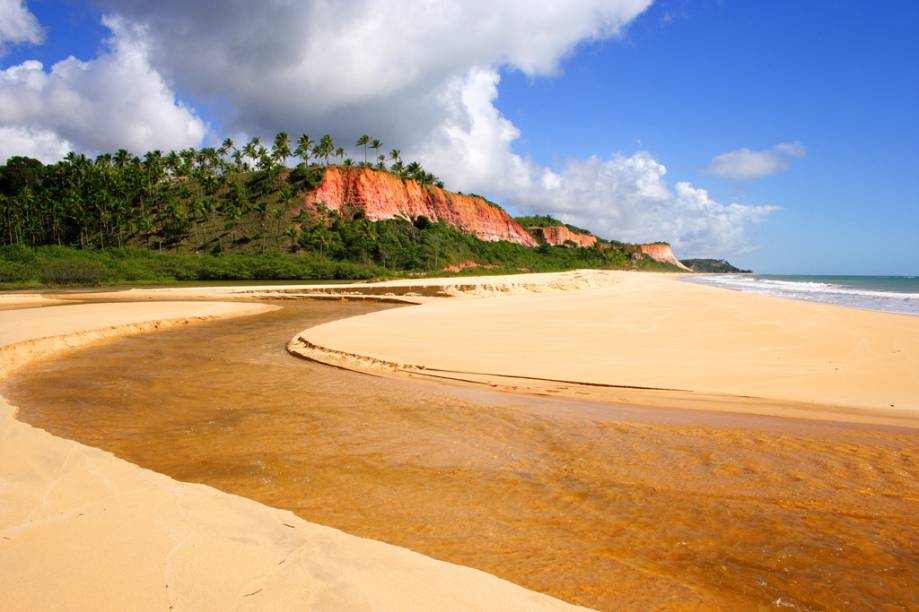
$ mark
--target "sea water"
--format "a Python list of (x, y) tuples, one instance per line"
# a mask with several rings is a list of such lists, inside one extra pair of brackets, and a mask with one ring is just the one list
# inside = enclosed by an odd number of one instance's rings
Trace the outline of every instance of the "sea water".
[(696, 275), (688, 280), (709, 285), (771, 296), (819, 302), (857, 308), (915, 315), (919, 315), (919, 276), (834, 276), (741, 274)]

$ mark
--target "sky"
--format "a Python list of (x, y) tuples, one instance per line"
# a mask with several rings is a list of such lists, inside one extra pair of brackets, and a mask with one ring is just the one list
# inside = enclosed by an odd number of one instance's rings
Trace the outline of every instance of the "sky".
[(181, 0), (0, 0), (0, 159), (26, 154), (50, 163), (73, 151), (95, 154), (124, 147), (135, 153), (217, 143), (229, 135), (239, 143), (255, 135), (269, 141), (276, 132), (330, 134), (345, 146), (367, 132), (439, 175), (453, 190), (485, 194), (516, 214), (549, 214), (608, 238), (629, 241), (668, 240), (679, 257), (718, 257), (759, 272), (814, 274), (919, 274), (919, 3), (910, 1), (756, 2), (734, 0), (571, 0), (559, 4), (518, 0), (356, 0), (337, 4), (326, 0), (192, 3)]

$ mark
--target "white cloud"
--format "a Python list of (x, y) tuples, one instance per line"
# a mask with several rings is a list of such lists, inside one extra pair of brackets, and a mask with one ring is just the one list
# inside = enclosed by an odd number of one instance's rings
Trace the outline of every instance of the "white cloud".
[(200, 144), (207, 126), (192, 110), (179, 103), (161, 75), (148, 63), (145, 36), (142, 30), (113, 17), (104, 19), (105, 25), (112, 31), (107, 50), (91, 61), (83, 61), (70, 57), (55, 64), (47, 72), (39, 61), (29, 60), (0, 72), (0, 130), (24, 138), (31, 134), (36, 138), (32, 143), (25, 142), (18, 150), (11, 141), (3, 147), (3, 157), (37, 151), (47, 160), (53, 152), (74, 149), (90, 152), (108, 151), (124, 147), (137, 154), (153, 148), (166, 149)]
[(718, 203), (704, 190), (680, 181), (672, 189), (665, 180), (667, 168), (645, 151), (629, 155), (617, 154), (605, 159), (597, 157), (570, 160), (559, 171), (544, 167), (513, 153), (511, 146), (520, 133), (494, 106), (498, 91), (499, 75), (493, 70), (473, 69), (463, 78), (449, 83), (442, 96), (446, 114), (440, 129), (424, 146), (415, 152), (450, 182), (470, 191), (500, 195), (515, 206), (555, 216), (563, 221), (587, 228), (602, 236), (632, 242), (667, 240), (684, 256), (719, 256), (749, 250), (746, 227), (760, 221), (777, 207)]
[(388, 147), (401, 147), (406, 158), (419, 159), (454, 188), (493, 195), (520, 209), (551, 213), (612, 238), (627, 240), (669, 239), (679, 248), (709, 248), (718, 253), (745, 248), (744, 228), (768, 214), (770, 208), (717, 203), (704, 191), (681, 182), (671, 187), (664, 179), (665, 167), (646, 152), (570, 161), (559, 169), (545, 168), (513, 152), (520, 131), (495, 107), (501, 69), (517, 70), (534, 77), (552, 77), (579, 44), (616, 37), (652, 0), (572, 0), (562, 3), (521, 0), (356, 0), (349, 2), (271, 0), (261, 3), (227, 0), (220, 7), (181, 0), (99, 0), (111, 14), (112, 48), (93, 62), (63, 61), (47, 73), (31, 63), (8, 69), (0, 79), (0, 125), (48, 131), (77, 148), (106, 149), (181, 146), (201, 138), (205, 127), (192, 111), (176, 103), (166, 78), (208, 105), (228, 134), (270, 137), (279, 130), (316, 136), (328, 131), (346, 146), (363, 132), (381, 137)]
[(769, 149), (756, 151), (744, 148), (720, 154), (714, 157), (709, 167), (709, 172), (718, 176), (739, 180), (748, 180), (766, 177), (784, 171), (789, 167), (791, 159), (803, 157), (807, 151), (799, 140), (787, 143), (780, 143)]
[(446, 83), (475, 67), (509, 66), (532, 75), (550, 74), (558, 69), (559, 62), (581, 42), (612, 37), (650, 4), (651, 0), (571, 0), (564, 2), (532, 2), (528, 0), (426, 0), (354, 0), (347, 2), (269, 0), (259, 3), (227, 1), (216, 11), (212, 5), (181, 0), (102, 0), (103, 7), (147, 28), (151, 34), (151, 56), (155, 65), (171, 74), (184, 89), (203, 99), (218, 97), (231, 103), (222, 120), (228, 131), (268, 135), (279, 129), (329, 131), (348, 143), (365, 131), (406, 147), (422, 140), (441, 120), (439, 95)]
[(0, 161), (4, 161), (13, 156), (25, 156), (38, 159), (44, 163), (51, 163), (59, 160), (73, 149), (71, 143), (62, 139), (54, 132), (49, 130), (15, 126), (0, 126)]
[(25, 43), (39, 44), (44, 39), (44, 32), (34, 15), (28, 10), (22, 0), (0, 0), (0, 55), (4, 52), (8, 44)]

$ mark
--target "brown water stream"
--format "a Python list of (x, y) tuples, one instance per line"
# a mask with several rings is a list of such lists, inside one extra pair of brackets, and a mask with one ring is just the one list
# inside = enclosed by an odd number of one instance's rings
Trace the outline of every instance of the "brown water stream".
[(184, 481), (200, 482), (294, 511), (306, 519), (480, 569), (572, 602), (604, 609), (743, 609), (790, 606), (799, 609), (919, 609), (919, 435), (911, 430), (684, 411), (671, 411), (523, 397), (422, 382), (381, 379), (290, 358), (283, 346), (298, 330), (326, 321), (392, 306), (365, 303), (285, 302), (283, 311), (114, 340), (28, 368), (6, 383), (3, 393), (22, 408), (19, 418), (56, 434), (109, 450), (121, 457)]

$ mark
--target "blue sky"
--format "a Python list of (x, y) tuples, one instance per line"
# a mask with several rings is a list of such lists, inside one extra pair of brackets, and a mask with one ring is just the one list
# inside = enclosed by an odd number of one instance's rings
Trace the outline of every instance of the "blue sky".
[[(780, 273), (919, 273), (919, 9), (919, 2), (745, 2), (663, 2), (653, 7), (632, 25), (626, 39), (585, 46), (565, 63), (563, 78), (534, 80), (515, 72), (505, 76), (498, 104), (527, 137), (518, 149), (548, 164), (559, 157), (587, 155), (593, 152), (647, 148), (668, 167), (669, 173), (705, 186), (722, 200), (774, 204), (784, 207), (753, 230), (757, 251), (731, 259), (759, 270)], [(807, 146), (807, 156), (793, 162), (787, 172), (754, 181), (738, 182), (719, 178), (704, 172), (713, 155), (742, 147), (758, 149), (795, 139)]]
[[(429, 62), (430, 39), (399, 58), (419, 79), (392, 87), (383, 79), (377, 88), (385, 104), (355, 90), (346, 69), (370, 60), (345, 48), (313, 59), (311, 71), (339, 62), (324, 82), (344, 71), (341, 82), (316, 89), (291, 83), (291, 95), (352, 110), (353, 121), (344, 120), (334, 111), (283, 107), (169, 52), (171, 31), (192, 21), (184, 2), (163, 2), (158, 12), (115, 0), (100, 2), (33, 0), (25, 5), (45, 30), (43, 44), (8, 44), (0, 66), (5, 69), (36, 58), (48, 69), (71, 54), (85, 61), (116, 54), (104, 41), (113, 37), (143, 51), (146, 72), (159, 75), (167, 110), (125, 120), (168, 125), (187, 121), (191, 128), (176, 131), (177, 146), (190, 138), (261, 134), (268, 129), (328, 129), (343, 140), (376, 126), (385, 140), (415, 153), (459, 190), (489, 192), (516, 212), (550, 212), (614, 238), (653, 239), (656, 226), (679, 246), (677, 255), (723, 255), (740, 265), (772, 273), (919, 274), (919, 75), (919, 2), (744, 2), (737, 0), (663, 0), (646, 9), (602, 17), (623, 30), (621, 37), (591, 34), (593, 14), (571, 17), (571, 33), (544, 47), (528, 46), (526, 29), (515, 47), (487, 38), (478, 42), (494, 52), (454, 62), (451, 48)], [(782, 143), (794, 143), (807, 153), (781, 157), (782, 167), (758, 177), (726, 178), (711, 170), (714, 157), (743, 149), (766, 153)], [(654, 214), (629, 218), (630, 209), (644, 206), (643, 195), (624, 183), (645, 180), (634, 167), (650, 160), (667, 168)], [(224, 42), (229, 27), (248, 42), (259, 36), (284, 38), (268, 29), (244, 31), (256, 18), (229, 12), (225, 21), (187, 35)], [(706, 192), (715, 203), (708, 220), (695, 228), (691, 212), (674, 193), (682, 180)], [(109, 142), (82, 138), (44, 115), (36, 115), (28, 129), (48, 129), (72, 148), (90, 149)], [(429, 90), (440, 100), (453, 89), (483, 98), (479, 108), (411, 104)], [(252, 75), (291, 68), (283, 62), (297, 48), (266, 49), (263, 67), (253, 60)], [(491, 160), (492, 169), (527, 164), (526, 176), (511, 180), (500, 173), (476, 174), (471, 170), (481, 158)], [(618, 153), (621, 161), (593, 169), (587, 184), (573, 184), (586, 173), (564, 170), (575, 160), (613, 160)], [(444, 126), (485, 122), (484, 134), (472, 130), (460, 141), (443, 141)], [(143, 45), (128, 27), (116, 31), (100, 23), (103, 12), (143, 26)], [(734, 202), (745, 205), (782, 207), (772, 213), (748, 211), (719, 223)], [(546, 172), (556, 173), (566, 185), (562, 191), (536, 193)], [(581, 198), (602, 192), (619, 203), (594, 201), (580, 210)], [(215, 55), (215, 72), (222, 58), (240, 58), (230, 39), (224, 56)], [(505, 120), (517, 129), (516, 139), (498, 134)], [(102, 115), (138, 106), (127, 100)], [(475, 24), (482, 19), (471, 10), (460, 18)], [(402, 99), (410, 120), (397, 117)], [(548, 16), (548, 32), (559, 16)], [(87, 97), (80, 84), (66, 83)]]

